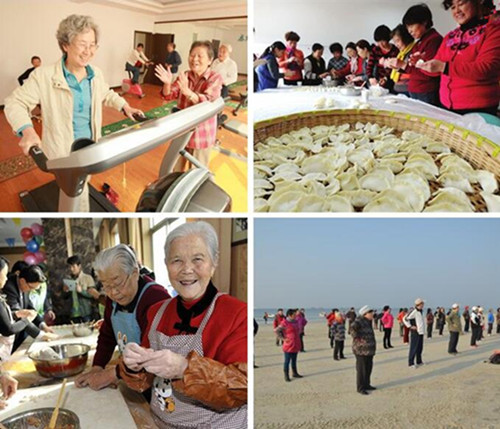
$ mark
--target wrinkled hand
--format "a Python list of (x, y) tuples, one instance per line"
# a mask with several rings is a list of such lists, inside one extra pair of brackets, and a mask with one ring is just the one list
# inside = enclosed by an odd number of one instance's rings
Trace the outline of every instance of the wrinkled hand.
[(68, 286), (66, 285), (63, 286), (63, 291), (65, 292), (69, 292), (70, 290)]
[(189, 82), (186, 74), (184, 73), (180, 73), (178, 79), (178, 83), (181, 93), (187, 96), (192, 92), (189, 87)]
[(143, 364), (147, 359), (154, 351), (151, 349), (147, 349), (142, 347), (135, 343), (127, 343), (124, 350), (123, 355), (123, 359), (126, 366), (134, 371), (138, 371), (144, 368)]
[(370, 78), (369, 81), (370, 85), (377, 85), (378, 83), (377, 79), (375, 78)]
[(56, 340), (60, 338), (59, 335), (57, 335), (51, 332), (46, 332), (42, 335), (41, 339), (44, 341), (52, 341)]
[(100, 390), (106, 387), (115, 388), (117, 387), (118, 379), (116, 376), (116, 371), (114, 366), (109, 368), (104, 369), (98, 366), (94, 366), (91, 370), (79, 376), (75, 381), (75, 385), (80, 388), (89, 387), (93, 390)]
[(51, 310), (48, 310), (46, 314), (49, 321), (53, 321), (57, 318), (56, 317), (55, 313)]
[(430, 73), (443, 73), (446, 65), (446, 63), (442, 61), (434, 59), (431, 60), (420, 64), (416, 64), (416, 67), (421, 69)]
[(82, 289), (83, 290), (81, 285), (77, 284), (76, 287), (76, 292), (78, 293), (82, 293)]
[(399, 69), (404, 67), (406, 63), (403, 61), (397, 58), (391, 58), (386, 60), (385, 65), (386, 68)]
[(100, 293), (94, 288), (88, 288), (87, 291), (95, 300), (99, 299), (100, 295)]
[(185, 371), (188, 365), (187, 359), (181, 355), (165, 349), (166, 350), (153, 351), (147, 360), (142, 365), (146, 371), (159, 377), (170, 379), (175, 379), (182, 378)]
[(410, 65), (415, 66), (416, 64), (420, 59), (425, 60), (424, 56), (425, 54), (425, 52), (421, 52), (417, 51), (417, 52), (412, 53), (409, 58), (409, 63)]
[(14, 395), (17, 391), (18, 381), (16, 380), (8, 374), (1, 374), (0, 377), (0, 382), (1, 388), (4, 398), (4, 399), (8, 399)]
[(36, 318), (37, 314), (38, 313), (34, 310), (24, 309), (23, 310), (19, 310), (15, 313), (18, 318), (26, 318), (31, 322)]
[(47, 333), (53, 333), (55, 332), (54, 329), (49, 326), (45, 325), (46, 326), (43, 326), (42, 330)]
[(328, 76), (329, 74), (330, 73), (326, 72), (319, 75), (320, 78), (324, 78)]
[(139, 115), (140, 116), (145, 117), (144, 113), (139, 109), (132, 108), (127, 102), (123, 108), (123, 110), (125, 114), (127, 117), (135, 122), (137, 120), (132, 116), (135, 114)]
[(29, 127), (24, 129), (22, 133), (23, 135), (19, 143), (24, 155), (29, 156), (29, 150), (32, 146), (36, 146), (41, 147), (41, 140), (33, 127)]
[(170, 70), (171, 69), (165, 69), (162, 64), (158, 64), (155, 68), (155, 75), (158, 79), (164, 83), (169, 84), (171, 84), (172, 80), (172, 74)]

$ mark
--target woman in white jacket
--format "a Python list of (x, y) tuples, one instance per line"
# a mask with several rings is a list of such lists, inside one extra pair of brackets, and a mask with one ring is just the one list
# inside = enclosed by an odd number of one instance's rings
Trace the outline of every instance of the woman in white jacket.
[(409, 367), (414, 368), (423, 365), (422, 357), (424, 336), (425, 332), (425, 319), (422, 311), (424, 306), (424, 301), (419, 298), (415, 300), (415, 308), (403, 318), (403, 322), (410, 330), (410, 338), (409, 361)]
[[(5, 101), (5, 115), (14, 132), (21, 138), (19, 144), (26, 156), (32, 146), (40, 146), (49, 159), (64, 157), (69, 155), (73, 141), (79, 138), (87, 138), (96, 140), (101, 136), (102, 116), (102, 104), (121, 110), (132, 120), (134, 114), (144, 115), (141, 111), (132, 107), (106, 84), (101, 71), (97, 67), (89, 65), (98, 47), (99, 30), (90, 16), (72, 15), (61, 21), (56, 36), (63, 55), (61, 60), (50, 66), (38, 67), (30, 76), (23, 86), (16, 89)], [(30, 113), (37, 104), (41, 104), (43, 124), (42, 141), (36, 132), (30, 118)], [(89, 211), (88, 188), (79, 197), (79, 211)], [(61, 190), (59, 198), (59, 208), (64, 207), (64, 199), (68, 197)]]

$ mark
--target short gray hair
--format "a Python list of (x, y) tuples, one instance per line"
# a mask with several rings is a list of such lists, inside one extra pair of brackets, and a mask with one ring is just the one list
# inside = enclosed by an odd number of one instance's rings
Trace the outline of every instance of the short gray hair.
[(218, 263), (219, 251), (218, 239), (217, 234), (213, 226), (206, 222), (202, 221), (198, 221), (194, 222), (187, 222), (176, 228), (168, 234), (164, 248), (165, 258), (168, 259), (168, 257), (171, 245), (174, 240), (179, 238), (183, 238), (187, 236), (194, 235), (198, 236), (203, 239), (206, 245), (212, 262), (215, 267)]
[(96, 44), (98, 43), (99, 37), (99, 30), (92, 17), (88, 16), (72, 14), (60, 22), (56, 35), (57, 40), (60, 48), (63, 53), (65, 52), (63, 48), (64, 45), (69, 45), (78, 34), (85, 32), (89, 30), (93, 30), (95, 34)]
[(115, 246), (101, 251), (96, 257), (93, 266), (96, 271), (103, 271), (116, 263), (121, 268), (123, 272), (129, 275), (139, 266), (135, 253), (125, 244), (119, 244)]
[(219, 49), (223, 47), (225, 47), (227, 49), (228, 53), (232, 53), (233, 49), (231, 45), (227, 43), (222, 43), (224, 44), (221, 44)]

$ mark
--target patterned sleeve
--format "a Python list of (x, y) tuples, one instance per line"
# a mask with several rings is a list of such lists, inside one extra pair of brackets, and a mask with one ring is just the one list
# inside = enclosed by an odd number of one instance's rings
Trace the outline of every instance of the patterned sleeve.
[(214, 101), (221, 96), (221, 92), (223, 83), (223, 80), (220, 74), (216, 72), (213, 72), (208, 79), (207, 85), (202, 92), (196, 92), (199, 98), (199, 102), (210, 101)]
[(160, 96), (166, 101), (171, 101), (176, 100), (179, 98), (180, 92), (180, 88), (178, 82), (178, 77), (173, 84), (172, 83), (170, 94), (166, 95), (163, 94), (163, 86), (160, 92)]

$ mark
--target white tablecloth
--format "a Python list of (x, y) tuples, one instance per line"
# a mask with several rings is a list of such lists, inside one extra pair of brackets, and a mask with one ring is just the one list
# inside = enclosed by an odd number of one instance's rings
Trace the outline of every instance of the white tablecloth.
[[(253, 94), (251, 102), (255, 122), (301, 112), (318, 110), (314, 105), (319, 98), (333, 99), (335, 106), (330, 109), (346, 109), (353, 108), (355, 100), (361, 101), (361, 96), (345, 96), (338, 93), (335, 88), (311, 87), (280, 87)], [(500, 144), (500, 127), (487, 124), (481, 116), (474, 114), (462, 116), (417, 100), (413, 100), (401, 95), (395, 96), (390, 95), (381, 97), (370, 96), (368, 103), (375, 109), (408, 113), (432, 118), (445, 121), (470, 130), (488, 138), (495, 143)], [(394, 99), (394, 104), (387, 102)]]

